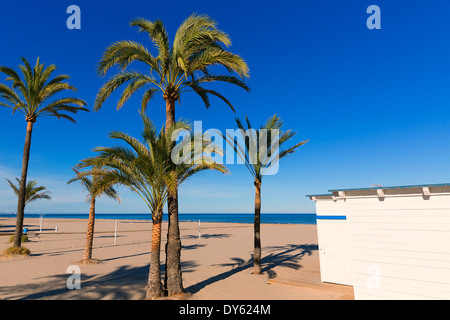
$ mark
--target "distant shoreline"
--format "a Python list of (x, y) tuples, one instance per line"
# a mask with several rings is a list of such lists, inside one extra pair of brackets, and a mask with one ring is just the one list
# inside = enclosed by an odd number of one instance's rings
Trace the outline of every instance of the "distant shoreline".
[[(206, 223), (210, 222), (221, 223), (253, 223), (253, 214), (241, 214), (237, 213), (223, 214), (214, 213), (214, 214), (203, 213), (193, 214), (188, 213), (184, 214), (179, 214), (179, 218), (180, 222), (198, 222), (198, 221)], [(316, 214), (297, 214), (293, 213), (281, 214), (265, 213), (267, 214), (261, 214), (261, 224), (301, 224), (316, 225)], [(103, 220), (131, 220), (150, 221), (151, 217), (149, 213), (147, 214), (106, 214), (96, 214), (96, 219)], [(44, 215), (44, 219), (87, 219), (89, 214), (77, 214), (79, 213), (63, 214), (50, 213)], [(0, 218), (16, 218), (15, 214), (0, 213)], [(25, 214), (25, 218), (40, 218), (41, 214)], [(167, 214), (164, 214), (163, 221), (167, 221)]]

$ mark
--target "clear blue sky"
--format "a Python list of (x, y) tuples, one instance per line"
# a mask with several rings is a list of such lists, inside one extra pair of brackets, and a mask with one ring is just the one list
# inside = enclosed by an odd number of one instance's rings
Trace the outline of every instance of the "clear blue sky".
[[(218, 99), (208, 111), (195, 95), (183, 97), (181, 106), (177, 107), (177, 117), (203, 122), (203, 128), (234, 128), (234, 117), (248, 115), (254, 124), (262, 123), (275, 112), (285, 120), (285, 127), (296, 131), (299, 139), (311, 139), (297, 153), (281, 163), (279, 174), (263, 179), (262, 213), (314, 213), (314, 203), (305, 198), (304, 194), (321, 193), (333, 188), (348, 187), (368, 187), (376, 182), (384, 186), (395, 185), (449, 182), (450, 100), (450, 26), (448, 22), (450, 1), (384, 1), (380, 0), (268, 1), (171, 1), (170, 8), (166, 2), (128, 0), (124, 1), (43, 1), (4, 2), (0, 11), (0, 29), (2, 33), (0, 64), (17, 68), (21, 55), (33, 62), (38, 56), (48, 64), (57, 64), (59, 73), (70, 74), (72, 84), (79, 89), (78, 96), (86, 100), (91, 109), (98, 89), (106, 81), (95, 74), (96, 64), (107, 46), (118, 40), (137, 40), (151, 48), (151, 42), (127, 24), (135, 17), (163, 20), (172, 38), (180, 23), (193, 12), (204, 13), (217, 20), (221, 29), (229, 33), (233, 42), (231, 50), (243, 56), (249, 64), (251, 93), (225, 86), (218, 88), (236, 105), (236, 115)], [(88, 212), (84, 194), (78, 185), (67, 186), (65, 182), (72, 177), (71, 167), (81, 159), (92, 155), (92, 147), (113, 145), (107, 134), (112, 130), (121, 130), (136, 136), (140, 134), (141, 124), (137, 111), (138, 98), (129, 100), (122, 110), (115, 111), (116, 95), (107, 101), (98, 113), (90, 112), (77, 116), (77, 124), (51, 118), (38, 119), (34, 130), (28, 179), (35, 179), (53, 192), (53, 200), (39, 202), (28, 207), (26, 212)], [(225, 176), (212, 172), (194, 178), (180, 189), (180, 213), (210, 212), (252, 213), (254, 203), (254, 189), (251, 177), (243, 165), (228, 166), (232, 174)], [(3, 178), (20, 176), (22, 154), (26, 124), (21, 114), (11, 115), (10, 109), (0, 108), (0, 212), (14, 212), (18, 203)], [(97, 211), (105, 213), (143, 213), (148, 211), (139, 198), (120, 187), (123, 201), (120, 205), (106, 198), (98, 202)], [(68, 30), (66, 26), (66, 9), (71, 3), (81, 7), (81, 30)], [(381, 30), (368, 30), (366, 8), (373, 3), (381, 8)], [(164, 100), (159, 96), (149, 104), (148, 113), (159, 127), (164, 121)]]

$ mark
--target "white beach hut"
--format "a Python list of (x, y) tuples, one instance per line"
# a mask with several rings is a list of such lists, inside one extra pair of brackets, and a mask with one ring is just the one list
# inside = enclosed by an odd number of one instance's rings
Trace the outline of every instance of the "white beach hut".
[[(321, 262), (322, 281), (354, 285), (355, 299), (450, 299), (450, 183), (437, 185), (424, 185), (330, 190), (328, 195), (310, 195), (311, 200), (316, 201), (319, 242), (319, 248), (324, 248), (325, 252), (320, 252)], [(345, 239), (348, 245), (348, 255), (344, 255)], [(346, 275), (349, 269), (351, 274), (350, 281)], [(331, 245), (335, 238), (336, 246)], [(340, 216), (345, 218), (332, 219)], [(342, 233), (342, 237), (335, 234)]]

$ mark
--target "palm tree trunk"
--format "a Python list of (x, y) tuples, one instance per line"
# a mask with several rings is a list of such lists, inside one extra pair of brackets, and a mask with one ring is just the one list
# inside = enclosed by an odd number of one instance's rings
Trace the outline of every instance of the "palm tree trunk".
[(162, 213), (162, 209), (158, 212), (157, 212), (153, 219), (152, 233), (151, 250), (151, 257), (149, 275), (147, 287), (146, 298), (147, 300), (157, 298), (163, 296), (163, 289), (161, 281), (160, 249), (161, 241), (161, 229)]
[(169, 213), (168, 230), (166, 248), (166, 262), (165, 281), (164, 285), (167, 296), (184, 293), (182, 278), (181, 263), (181, 242), (179, 225), (178, 214), (178, 195), (177, 190), (169, 195), (168, 210)]
[(21, 247), (21, 240), (23, 231), (23, 227), (26, 191), (26, 184), (30, 152), (32, 134), (33, 126), (35, 121), (27, 121), (27, 129), (25, 142), (23, 154), (22, 169), (18, 198), (18, 202), (16, 224), (13, 246), (16, 247)]
[(255, 205), (254, 228), (254, 267), (253, 274), (261, 274), (261, 235), (260, 224), (261, 202), (261, 181), (254, 181), (255, 189)]
[(175, 122), (175, 100), (166, 99), (166, 126), (165, 131), (167, 132), (169, 127), (171, 127)]
[[(164, 287), (167, 295), (172, 295), (184, 293), (183, 283), (182, 282), (181, 259), (181, 242), (178, 215), (178, 190), (177, 186), (175, 190), (169, 191), (167, 203), (168, 203), (168, 228), (167, 241), (165, 249), (166, 253), (166, 263)], [(175, 123), (175, 100), (166, 99), (166, 130)]]
[(88, 222), (88, 226), (87, 230), (85, 247), (82, 261), (88, 261), (92, 259), (93, 240), (94, 236), (95, 216), (95, 205), (96, 201), (95, 197), (92, 197), (90, 205), (89, 217)]

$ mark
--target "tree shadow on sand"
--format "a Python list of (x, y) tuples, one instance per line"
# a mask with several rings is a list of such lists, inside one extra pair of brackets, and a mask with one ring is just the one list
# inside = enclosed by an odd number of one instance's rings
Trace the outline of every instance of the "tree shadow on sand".
[[(218, 239), (227, 238), (231, 236), (231, 234), (201, 234), (201, 239), (209, 239), (216, 238)], [(190, 239), (192, 240), (197, 239), (200, 237), (197, 235), (187, 235), (183, 237), (186, 239)]]
[[(100, 275), (96, 274), (90, 275), (81, 273), (81, 290), (69, 290), (67, 287), (67, 281), (71, 274), (60, 274), (49, 277), (42, 278), (40, 282), (6, 287), (0, 287), (0, 298), (26, 300), (48, 299), (51, 300), (70, 299), (77, 300), (107, 299), (118, 300), (143, 299), (145, 295), (145, 291), (147, 283), (149, 270), (149, 265), (137, 267), (127, 266), (121, 266), (109, 273)], [(183, 273), (192, 272), (197, 266), (196, 262), (188, 261), (182, 263), (182, 269)], [(163, 263), (161, 267), (162, 271), (162, 280), (164, 277), (164, 272), (165, 267)]]
[[(262, 248), (265, 254), (262, 259), (261, 268), (262, 273), (267, 273), (269, 278), (273, 278), (276, 277), (276, 273), (273, 269), (276, 267), (282, 267), (291, 268), (297, 270), (303, 267), (299, 262), (305, 255), (310, 256), (314, 250), (318, 250), (318, 245), (314, 244), (301, 245), (290, 244), (283, 246), (275, 246)], [(253, 257), (252, 254), (248, 260), (237, 257), (231, 258), (232, 262), (228, 263), (212, 265), (214, 266), (225, 267), (231, 267), (231, 269), (200, 282), (185, 289), (191, 293), (196, 293), (205, 287), (211, 284), (225, 279), (237, 273), (253, 267)]]
[(182, 249), (183, 250), (193, 250), (207, 246), (204, 244), (193, 244), (195, 245), (190, 245), (184, 246), (183, 244)]

